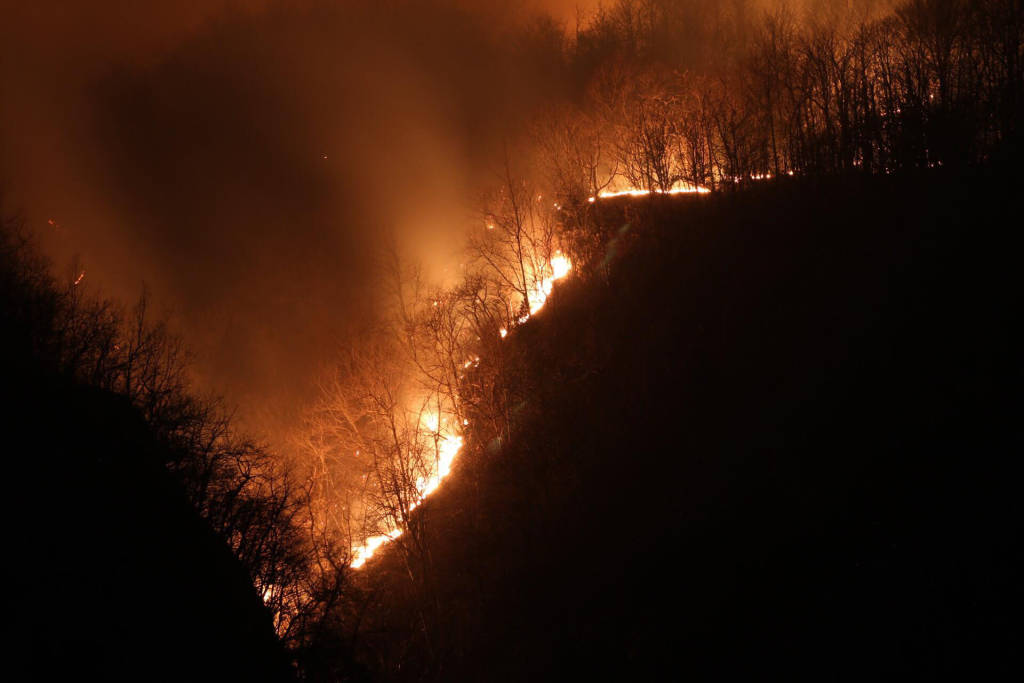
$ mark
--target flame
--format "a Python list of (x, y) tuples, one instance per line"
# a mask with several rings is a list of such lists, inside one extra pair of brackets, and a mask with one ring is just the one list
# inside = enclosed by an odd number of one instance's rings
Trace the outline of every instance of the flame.
[[(455, 460), (463, 448), (464, 440), (462, 436), (451, 432), (446, 426), (448, 419), (435, 412), (424, 412), (420, 418), (420, 424), (426, 445), (436, 445), (437, 450), (435, 463), (428, 474), (418, 477), (416, 484), (417, 500), (408, 507), (410, 512), (420, 506), (424, 500), (436, 491), (450, 474)], [(397, 526), (385, 533), (366, 538), (361, 546), (353, 547), (352, 552), (353, 559), (349, 565), (354, 569), (359, 569), (367, 563), (382, 546), (402, 536), (403, 530)], [(468, 426), (468, 420), (462, 420), (463, 426)], [(475, 358), (473, 362), (479, 362), (479, 358)]]
[(572, 266), (570, 259), (560, 253), (555, 255), (550, 264), (553, 272), (553, 279), (558, 280), (564, 278), (571, 272)]
[[(420, 427), (427, 446), (436, 446), (436, 460), (430, 472), (418, 478), (416, 484), (417, 500), (408, 507), (410, 512), (418, 507), (437, 490), (450, 474), (455, 461), (464, 447), (464, 437), (448, 427), (448, 418), (437, 412), (427, 411), (420, 416)], [(571, 259), (557, 251), (549, 263), (550, 275), (540, 281), (529, 297), (530, 313), (521, 317), (518, 322), (525, 323), (530, 316), (542, 308), (553, 290), (554, 283), (568, 276), (572, 269)], [(352, 549), (351, 568), (358, 569), (364, 566), (380, 548), (402, 536), (403, 530), (397, 526), (388, 532), (366, 538), (361, 545)], [(464, 369), (480, 364), (480, 356), (475, 356), (463, 364)], [(504, 327), (498, 332), (503, 339), (508, 335), (508, 328)], [(465, 418), (461, 422), (462, 427), (469, 426), (469, 421)]]
[(396, 528), (386, 534), (369, 537), (365, 540), (363, 545), (357, 548), (353, 549), (353, 559), (350, 566), (354, 569), (358, 569), (365, 565), (368, 560), (372, 558), (377, 550), (383, 545), (396, 539), (402, 535), (402, 530)]
[(522, 324), (543, 307), (551, 293), (555, 282), (567, 276), (571, 271), (572, 265), (570, 259), (560, 252), (556, 252), (555, 256), (550, 260), (549, 264), (551, 275), (543, 279), (534, 286), (533, 290), (529, 292), (529, 314), (520, 318), (518, 322)]
[[(451, 437), (444, 437), (438, 448), (437, 464), (434, 472), (428, 476), (419, 478), (417, 482), (417, 487), (421, 501), (436, 491), (444, 480), (450, 474), (453, 463), (463, 447), (464, 439), (460, 435)], [(414, 509), (419, 506), (419, 502), (412, 504), (409, 509)]]
[(705, 187), (692, 185), (687, 183), (680, 183), (666, 191), (659, 189), (652, 190), (646, 189), (629, 188), (621, 190), (607, 191), (601, 191), (597, 195), (588, 198), (588, 202), (594, 203), (599, 199), (608, 199), (627, 196), (632, 197), (645, 197), (653, 194), (662, 195), (703, 194), (707, 194), (712, 191)]

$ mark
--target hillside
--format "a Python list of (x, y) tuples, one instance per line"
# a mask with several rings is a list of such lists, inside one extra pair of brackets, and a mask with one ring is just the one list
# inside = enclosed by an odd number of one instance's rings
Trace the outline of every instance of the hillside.
[(158, 681), (213, 680), (281, 681), (290, 679), (288, 660), (273, 631), (270, 616), (253, 591), (249, 577), (224, 544), (190, 506), (179, 484), (164, 470), (156, 442), (127, 402), (101, 392), (35, 377), (31, 386), (7, 385), (19, 399), (5, 414), (4, 430), (8, 443), (21, 444), (8, 452), (17, 476), (16, 508), (22, 511), (14, 532), (19, 541), (14, 573), (23, 617), (19, 626), (28, 640), (24, 652), (29, 680), (65, 680), (72, 678), (113, 681), (147, 680)]
[[(62, 359), (68, 346), (82, 351), (107, 350), (95, 337), (105, 330), (97, 321), (72, 327), (58, 312), (62, 296), (6, 223), (0, 236), (0, 354), (3, 447), (10, 541), (7, 545), (11, 621), (17, 635), (12, 680), (183, 681), (293, 681), (288, 654), (274, 632), (270, 611), (260, 601), (247, 570), (189, 500), (182, 482), (168, 470), (168, 463), (181, 459), (128, 398), (83, 380), (84, 372), (70, 373)], [(80, 367), (102, 367), (87, 352)], [(68, 325), (63, 335), (55, 333), (58, 324)]]
[(15, 649), (16, 680), (301, 681), (305, 683), (429, 683), (551, 681), (1022, 679), (1020, 454), (1024, 452), (1020, 240), (1024, 99), (1024, 0), (473, 0), (118, 2), (35, 0), (0, 20), (0, 386)]
[(1020, 634), (1008, 605), (1018, 597), (1020, 503), (1010, 473), (1021, 446), (1018, 337), (1020, 277), (1013, 261), (1019, 238), (1003, 216), (1019, 213), (1019, 172), (991, 169), (889, 177), (794, 180), (696, 200), (607, 202), (600, 206), (600, 224), (614, 237), (605, 269), (557, 288), (547, 309), (512, 334), (501, 349), (523, 397), (511, 443), (471, 443), (450, 482), (420, 511), (431, 532), (429, 581), (414, 589), (393, 554), (366, 571), (381, 600), (372, 625), (363, 627), (364, 658), (389, 680), (722, 679), (732, 675), (849, 680), (908, 675), (919, 678), (1009, 671)]

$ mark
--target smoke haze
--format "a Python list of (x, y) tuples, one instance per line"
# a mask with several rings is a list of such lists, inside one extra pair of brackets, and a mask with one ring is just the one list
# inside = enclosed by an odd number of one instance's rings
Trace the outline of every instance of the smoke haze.
[[(394, 234), (408, 258), (424, 261), (436, 278), (458, 265), (458, 248), (474, 195), (487, 175), (487, 156), (542, 96), (542, 76), (519, 67), (509, 27), (538, 7), (511, 2), (495, 3), (484, 13), (474, 3), (392, 2), (373, 10), (350, 2), (279, 4), (264, 1), (185, 3), (58, 2), (4, 3), (0, 73), (4, 83), (0, 114), (0, 179), (6, 210), (20, 211), (62, 274), (77, 257), (90, 287), (130, 302), (147, 283), (159, 307), (169, 310), (197, 355), (196, 373), (204, 387), (222, 391), (272, 430), (310, 393), (317, 372), (336, 346), (372, 318), (381, 288), (372, 279), (372, 261), (388, 234)], [(576, 2), (550, 5), (560, 18), (571, 18)]]
[(551, 56), (559, 50), (557, 23), (572, 29), (578, 17), (591, 15), (599, 3), (576, 0), (395, 0), (375, 5), (317, 0), (286, 4), (263, 0), (158, 1), (142, 3), (42, 0), (28, 3), (3, 1), (0, 35), (0, 182), (6, 211), (20, 211), (62, 274), (77, 257), (89, 285), (126, 302), (136, 298), (146, 282), (159, 308), (169, 309), (197, 358), (196, 373), (203, 387), (222, 392), (271, 433), (293, 418), (334, 349), (373, 319), (383, 289), (373, 276), (373, 262), (392, 234), (409, 260), (421, 261), (436, 281), (456, 273), (464, 228), (473, 217), (474, 199), (492, 178), (493, 161), (537, 108), (565, 96)]

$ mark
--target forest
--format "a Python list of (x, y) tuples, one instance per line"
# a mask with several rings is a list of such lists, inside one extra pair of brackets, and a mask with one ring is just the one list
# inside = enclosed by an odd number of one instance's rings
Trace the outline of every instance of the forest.
[[(389, 229), (366, 257), (377, 308), (329, 351), (301, 413), (285, 434), (254, 431), (252, 416), (196, 379), (200, 360), (145, 290), (131, 305), (92, 286), (85, 267), (52, 262), (32, 229), (35, 219), (0, 194), (0, 321), (18, 594), (26, 680), (499, 681), (780, 677), (818, 680), (1008, 678), (1019, 670), (1020, 505), (1012, 474), (1022, 443), (1019, 237), (1024, 70), (1024, 5), (1018, 0), (945, 0), (701, 3), (690, 0), (616, 0), (565, 23), (543, 17), (504, 29), (501, 66), (508, 81), (531, 76), (529, 101), (485, 147), (489, 174), (474, 196), (456, 261), (442, 281)], [(445, 6), (444, 21), (473, 26), (472, 10)]]

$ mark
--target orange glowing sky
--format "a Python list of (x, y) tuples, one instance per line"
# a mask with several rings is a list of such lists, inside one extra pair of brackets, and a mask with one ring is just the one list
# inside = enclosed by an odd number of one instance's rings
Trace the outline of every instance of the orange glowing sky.
[(493, 150), (544, 95), (534, 91), (535, 76), (514, 71), (498, 34), (531, 9), (551, 10), (567, 21), (574, 13), (575, 2), (410, 0), (399, 17), (347, 0), (234, 0), (123, 2), (113, 0), (0, 0), (0, 78), (5, 85), (0, 102), (0, 184), (6, 204), (25, 216), (60, 273), (77, 258), (88, 274), (83, 283), (123, 300), (132, 300), (146, 282), (161, 310), (171, 310), (198, 357), (199, 378), (260, 418), (285, 422), (331, 348), (374, 310), (373, 295), (365, 290), (373, 251), (389, 232), (396, 236), (410, 259), (422, 260), (437, 277), (457, 272), (459, 239)]

